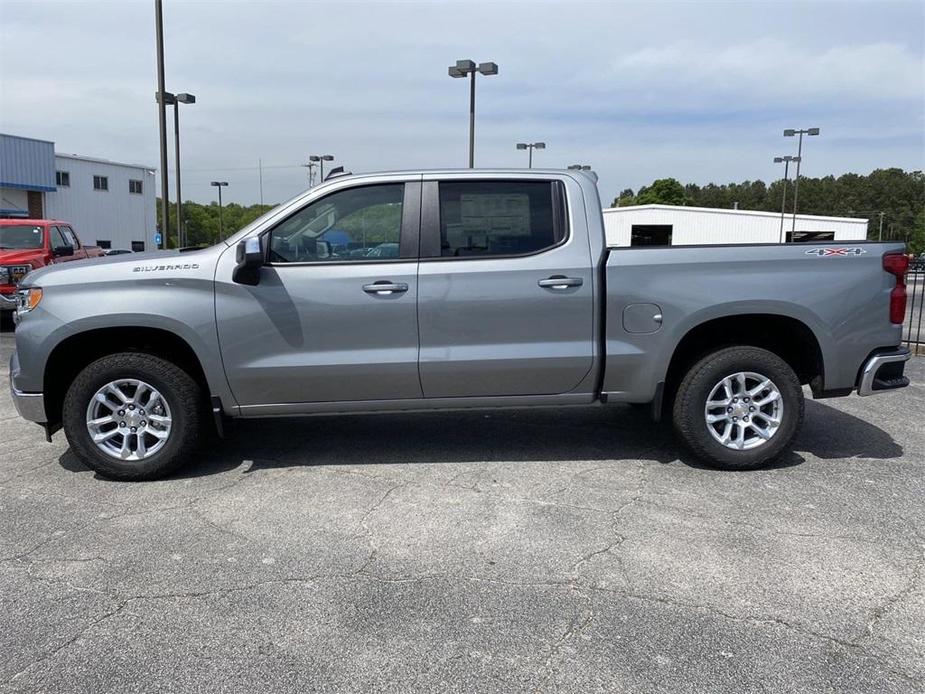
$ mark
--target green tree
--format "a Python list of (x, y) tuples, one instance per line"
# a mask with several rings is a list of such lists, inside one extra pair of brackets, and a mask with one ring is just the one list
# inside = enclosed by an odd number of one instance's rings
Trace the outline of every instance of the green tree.
[(640, 188), (639, 194), (636, 197), (636, 204), (642, 205), (649, 204), (685, 205), (687, 201), (684, 187), (674, 178), (656, 179), (651, 186)]
[(637, 204), (636, 203), (636, 199), (632, 189), (627, 188), (623, 190), (613, 201), (612, 207), (623, 207)]
[[(182, 205), (184, 221), (185, 240), (186, 246), (203, 246), (215, 244), (220, 240), (219, 208), (216, 201), (206, 205), (186, 200)], [(230, 236), (274, 207), (274, 205), (257, 205), (243, 206), (236, 203), (228, 203), (221, 209), (221, 219), (224, 238)], [(171, 203), (169, 211), (170, 228), (169, 247), (176, 247), (177, 235), (176, 207)], [(156, 202), (158, 228), (163, 230), (162, 209), (162, 202), (159, 197)]]

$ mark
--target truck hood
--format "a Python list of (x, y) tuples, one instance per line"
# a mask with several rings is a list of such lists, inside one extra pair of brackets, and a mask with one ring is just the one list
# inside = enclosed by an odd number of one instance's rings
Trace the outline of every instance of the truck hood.
[(15, 265), (31, 263), (31, 261), (38, 260), (44, 263), (45, 250), (41, 249), (0, 249), (0, 265)]
[(193, 276), (202, 277), (204, 272), (211, 273), (217, 258), (228, 247), (221, 245), (194, 251), (167, 250), (97, 257), (46, 266), (30, 273), (21, 281), (21, 286), (54, 286), (75, 283), (92, 283), (156, 278), (160, 280), (176, 279)]

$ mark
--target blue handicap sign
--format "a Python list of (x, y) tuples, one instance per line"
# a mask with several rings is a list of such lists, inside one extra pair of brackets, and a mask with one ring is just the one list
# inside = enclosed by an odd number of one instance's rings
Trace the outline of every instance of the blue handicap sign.
[(154, 236), (154, 243), (159, 246), (161, 245), (162, 241), (162, 236), (160, 232), (156, 232)]

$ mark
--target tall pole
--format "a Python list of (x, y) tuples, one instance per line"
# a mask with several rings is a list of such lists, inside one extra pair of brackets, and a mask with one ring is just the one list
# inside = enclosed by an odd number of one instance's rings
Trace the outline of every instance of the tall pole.
[(162, 248), (166, 248), (169, 235), (169, 215), (168, 192), (169, 184), (167, 166), (167, 136), (165, 90), (163, 23), (162, 0), (155, 0), (157, 66), (158, 98), (161, 178), (162, 202)]
[(475, 131), (475, 89), (476, 71), (472, 70), (470, 74), (470, 113), (469, 136), (469, 169), (474, 168), (474, 153)]
[(184, 245), (183, 236), (182, 214), (181, 203), (182, 197), (181, 192), (180, 153), (179, 116), (179, 100), (174, 98), (174, 125), (175, 147), (175, 160), (176, 168), (175, 172), (176, 182), (176, 199), (177, 235), (177, 247), (181, 247)]
[(796, 218), (797, 214), (798, 194), (798, 189), (800, 173), (801, 155), (803, 130), (799, 130), (798, 145), (797, 164), (795, 176), (794, 201), (793, 210), (792, 233), (795, 233)]
[(222, 197), (222, 192), (221, 194), (222, 187), (221, 185), (217, 186), (218, 190), (219, 214), (220, 236), (219, 240), (223, 240), (224, 236), (223, 231), (223, 220)]
[(260, 204), (263, 205), (264, 203), (263, 185), (262, 164), (262, 159), (258, 158), (259, 182)]
[(879, 224), (878, 241), (882, 241), (882, 236), (883, 224), (885, 213), (881, 211), (879, 214)]
[(323, 164), (324, 159), (322, 157), (319, 161), (320, 177), (320, 183), (324, 183)]
[(531, 144), (532, 145), (528, 145), (528, 149), (529, 153), (528, 158), (528, 168), (532, 170), (532, 163), (533, 145)]
[(783, 189), (781, 214), (780, 231), (780, 243), (784, 243), (784, 226), (786, 202), (786, 195), (789, 182), (789, 158), (785, 162), (785, 175)]

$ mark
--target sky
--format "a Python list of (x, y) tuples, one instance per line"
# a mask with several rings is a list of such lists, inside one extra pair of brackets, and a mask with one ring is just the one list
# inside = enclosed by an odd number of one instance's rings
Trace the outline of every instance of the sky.
[[(468, 154), (468, 84), (448, 77), (446, 68), (460, 58), (497, 62), (500, 74), (477, 80), (476, 166), (526, 166), (526, 153), (515, 149), (516, 142), (546, 141), (547, 150), (535, 152), (534, 165), (557, 169), (573, 163), (590, 164), (598, 174), (605, 205), (619, 192), (665, 176), (699, 184), (779, 178), (783, 173), (772, 157), (795, 153), (796, 141), (781, 135), (784, 128), (820, 127), (822, 135), (804, 140), (803, 175), (818, 176), (895, 166), (910, 170), (925, 170), (925, 3), (921, 2), (493, 2), (240, 2), (164, 0), (167, 91), (196, 94), (196, 105), (180, 105), (183, 199), (212, 201), (211, 179), (228, 181), (223, 198), (245, 204), (261, 201), (257, 161), (263, 160), (263, 201), (283, 201), (308, 187), (305, 162), (310, 154), (332, 154), (350, 172), (416, 168), (466, 167)], [(58, 2), (0, 0), (0, 132), (55, 141), (57, 151), (158, 167), (154, 1)]]

